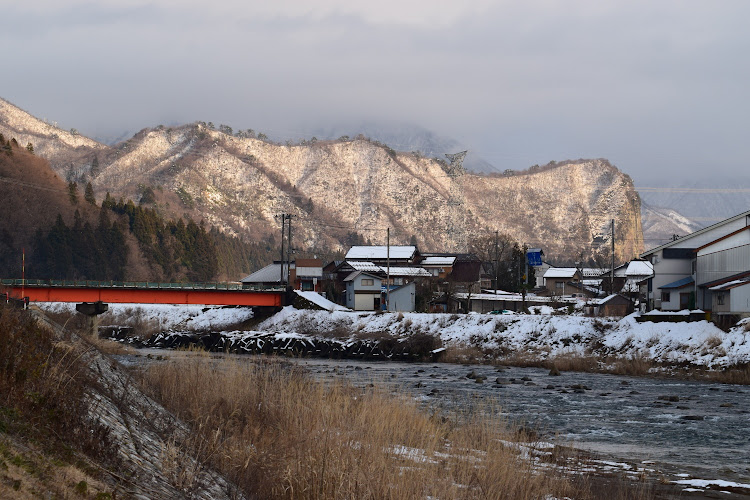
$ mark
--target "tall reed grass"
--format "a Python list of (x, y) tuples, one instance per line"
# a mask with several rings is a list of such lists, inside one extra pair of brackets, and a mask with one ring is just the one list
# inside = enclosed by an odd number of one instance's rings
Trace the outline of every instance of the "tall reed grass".
[(239, 486), (244, 493), (253, 498), (332, 499), (496, 498), (500, 499), (581, 498), (590, 497), (586, 484), (568, 479), (549, 463), (545, 466), (523, 457), (514, 442), (523, 438), (506, 424), (491, 405), (450, 415), (429, 414), (408, 396), (395, 394), (377, 385), (362, 390), (343, 383), (317, 381), (293, 367), (274, 360), (257, 362), (246, 359), (217, 359), (205, 356), (154, 365), (144, 372), (143, 384), (162, 402), (190, 424), (194, 434), (190, 442), (178, 443), (197, 457), (199, 463), (216, 467)]

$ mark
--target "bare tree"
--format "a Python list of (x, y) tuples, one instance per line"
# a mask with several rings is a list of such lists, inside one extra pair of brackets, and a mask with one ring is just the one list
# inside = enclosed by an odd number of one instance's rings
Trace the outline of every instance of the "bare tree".
[(510, 235), (503, 233), (486, 231), (469, 240), (469, 252), (474, 254), (481, 260), (486, 271), (490, 273), (493, 284), (497, 281), (497, 287), (500, 288), (500, 283), (506, 282), (509, 277), (509, 269), (515, 258), (514, 250), (518, 250), (518, 244)]

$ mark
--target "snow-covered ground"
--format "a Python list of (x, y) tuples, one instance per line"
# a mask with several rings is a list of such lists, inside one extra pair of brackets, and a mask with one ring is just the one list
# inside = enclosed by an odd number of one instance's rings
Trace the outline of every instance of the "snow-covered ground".
[[(333, 332), (359, 336), (386, 334), (402, 337), (420, 333), (438, 336), (444, 345), (468, 345), (504, 353), (531, 354), (541, 359), (569, 355), (609, 355), (621, 358), (643, 358), (666, 363), (685, 363), (712, 368), (717, 368), (750, 362), (750, 320), (745, 320), (726, 333), (707, 321), (676, 323), (636, 322), (634, 315), (619, 319), (598, 318), (553, 314), (552, 308), (541, 308), (531, 315), (519, 314), (443, 314), (354, 312), (342, 310), (328, 311), (299, 310), (288, 306), (255, 327), (259, 332), (321, 337), (329, 336)], [(110, 311), (101, 317), (100, 325), (146, 323), (152, 331), (230, 331), (237, 336), (236, 325), (252, 317), (252, 309), (241, 307), (210, 307), (174, 305), (109, 304)], [(39, 306), (51, 311), (74, 311), (74, 304), (49, 303)]]
[[(157, 304), (124, 304), (110, 303), (108, 312), (100, 316), (99, 325), (146, 326), (148, 330), (155, 331), (184, 330), (202, 330), (221, 331), (253, 317), (252, 309), (248, 307)], [(42, 309), (54, 313), (66, 312), (71, 313), (75, 312), (75, 303), (41, 303), (35, 304)]]
[(361, 334), (389, 333), (396, 336), (423, 333), (439, 336), (445, 345), (463, 344), (509, 352), (535, 353), (542, 357), (594, 354), (631, 358), (640, 357), (668, 363), (687, 363), (714, 368), (750, 362), (750, 332), (744, 328), (750, 323), (748, 319), (727, 333), (706, 321), (678, 323), (637, 323), (633, 314), (620, 320), (549, 314), (507, 314), (499, 315), (477, 314), (458, 315), (413, 313), (355, 313), (306, 311), (286, 307), (282, 311), (258, 325), (259, 330), (278, 332), (296, 332), (324, 336), (326, 332), (347, 330)]

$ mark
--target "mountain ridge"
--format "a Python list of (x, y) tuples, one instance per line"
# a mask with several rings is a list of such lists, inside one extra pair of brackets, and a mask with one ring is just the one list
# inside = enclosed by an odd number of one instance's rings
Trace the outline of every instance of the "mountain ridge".
[(63, 135), (48, 127), (46, 136), (24, 122), (36, 120), (30, 116), (8, 123), (8, 102), (0, 108), (0, 131), (24, 141), (35, 138), (44, 143), (43, 154), (62, 177), (80, 182), (91, 181), (100, 199), (108, 192), (117, 197), (145, 200), (167, 216), (189, 216), (202, 219), (228, 233), (256, 241), (279, 231), (275, 216), (282, 213), (294, 214), (294, 241), (300, 250), (321, 248), (336, 251), (355, 242), (385, 243), (385, 229), (391, 227), (391, 244), (416, 242), (427, 251), (463, 251), (470, 239), (497, 231), (507, 233), (517, 241), (543, 247), (551, 260), (570, 261), (608, 252), (609, 220), (616, 219), (616, 253), (619, 260), (630, 259), (642, 250), (640, 200), (629, 177), (604, 159), (567, 161), (527, 171), (493, 175), (466, 173), (455, 175), (445, 161), (414, 153), (397, 152), (385, 144), (366, 138), (306, 141), (280, 144), (244, 133), (233, 135), (200, 122), (178, 127), (160, 127), (143, 129), (130, 139), (112, 147), (94, 142), (56, 142)]

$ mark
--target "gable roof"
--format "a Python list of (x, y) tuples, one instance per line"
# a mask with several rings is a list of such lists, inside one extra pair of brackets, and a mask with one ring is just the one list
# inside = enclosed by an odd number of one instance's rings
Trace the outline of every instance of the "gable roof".
[(625, 275), (629, 277), (636, 276), (652, 276), (654, 273), (653, 268), (653, 264), (647, 261), (641, 260), (634, 260), (628, 263)]
[(750, 230), (750, 224), (733, 232), (725, 235), (712, 241), (705, 244), (697, 248), (696, 247), (696, 252), (704, 249), (714, 245), (717, 243), (736, 235), (748, 230)]
[(550, 268), (544, 273), (543, 278), (572, 278), (578, 273), (578, 269), (573, 267), (574, 268)]
[(739, 214), (702, 229), (699, 230), (682, 237), (676, 239), (667, 243), (651, 249), (641, 254), (640, 257), (643, 258), (665, 248), (667, 248), (684, 242), (690, 239), (708, 232), (712, 230), (745, 217), (750, 217), (750, 210)]
[[(281, 270), (282, 264), (280, 263), (274, 262), (252, 273), (240, 281), (243, 283), (279, 283), (281, 278)], [(284, 275), (285, 277), (287, 273), (287, 265), (283, 263)], [(295, 269), (295, 264), (291, 263), (291, 269)]]
[(389, 253), (390, 259), (410, 259), (414, 257), (418, 249), (414, 246), (382, 246), (354, 246), (350, 248), (345, 257), (345, 260), (383, 260), (387, 258)]
[(703, 283), (698, 285), (699, 287), (713, 289), (713, 288), (731, 281), (741, 280), (745, 278), (750, 278), (750, 270), (738, 273), (722, 278)]
[(425, 266), (452, 266), (456, 260), (456, 256), (428, 256), (423, 259), (420, 265)]
[(749, 284), (750, 284), (750, 278), (746, 277), (741, 279), (734, 280), (720, 285), (714, 286), (709, 288), (709, 290), (716, 291), (720, 291), (734, 288), (739, 286), (743, 286)]

